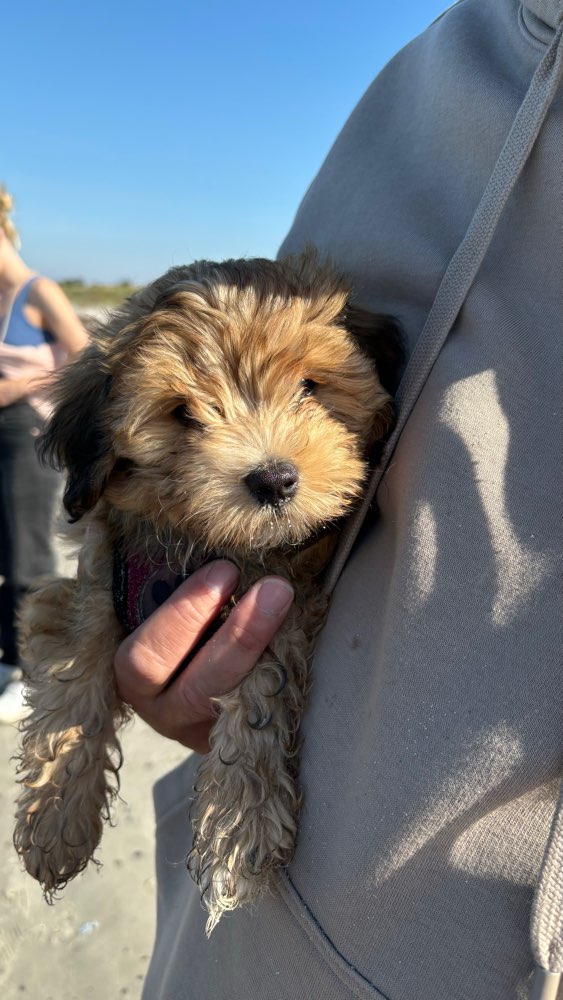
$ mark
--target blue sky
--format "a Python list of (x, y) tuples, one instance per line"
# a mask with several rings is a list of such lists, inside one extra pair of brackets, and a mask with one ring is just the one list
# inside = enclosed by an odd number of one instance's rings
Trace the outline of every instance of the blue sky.
[(305, 191), (350, 111), (383, 64), (447, 6), (447, 0), (404, 0), (396, 5), (380, 0), (347, 0), (347, 4), (316, 0), (287, 0), (282, 4), (244, 0), (97, 1), (29, 0), (24, 4), (6, 3), (2, 17), (3, 136), (0, 176), (14, 195), (24, 258), (33, 268), (54, 278), (81, 277), (88, 281), (150, 280), (170, 266), (199, 258), (275, 254)]

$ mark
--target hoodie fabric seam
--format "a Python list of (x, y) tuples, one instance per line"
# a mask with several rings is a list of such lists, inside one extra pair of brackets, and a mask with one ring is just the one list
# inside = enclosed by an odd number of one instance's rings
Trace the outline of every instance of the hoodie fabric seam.
[(549, 44), (549, 41), (544, 41), (533, 33), (526, 22), (524, 14), (524, 7), (520, 3), (518, 11), (518, 25), (521, 33), (528, 44), (535, 50), (539, 52), (544, 52)]
[(393, 1000), (390, 996), (384, 993), (360, 972), (339, 950), (323, 928), (297, 889), (287, 872), (277, 879), (278, 896), (283, 900), (293, 919), (307, 937), (311, 945), (342, 984), (360, 1000)]

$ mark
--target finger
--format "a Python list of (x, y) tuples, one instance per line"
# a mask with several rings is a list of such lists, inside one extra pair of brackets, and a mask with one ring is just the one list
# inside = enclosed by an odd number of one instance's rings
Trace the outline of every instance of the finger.
[(163, 691), (155, 698), (141, 698), (135, 706), (137, 712), (158, 731), (202, 753), (207, 752), (209, 730), (216, 715), (214, 699), (231, 691), (255, 665), (259, 657), (275, 634), (290, 608), (293, 597), (293, 590), (287, 581), (275, 576), (258, 582), (247, 592), (215, 635), (198, 653), (182, 673)]
[[(274, 636), (288, 612), (293, 599), (293, 589), (285, 579), (277, 577), (266, 577), (250, 588), (230, 614), (227, 620), (177, 679), (175, 696), (187, 706), (191, 717), (208, 718), (214, 714), (212, 700), (233, 690), (255, 665), (260, 656)], [(168, 692), (160, 696), (164, 700)]]
[(217, 560), (199, 569), (174, 592), (172, 596), (120, 645), (115, 658), (115, 668), (120, 696), (135, 707), (139, 698), (155, 697), (166, 685), (177, 667), (197, 643), (207, 627), (233, 593), (239, 578), (238, 568), (226, 560)]

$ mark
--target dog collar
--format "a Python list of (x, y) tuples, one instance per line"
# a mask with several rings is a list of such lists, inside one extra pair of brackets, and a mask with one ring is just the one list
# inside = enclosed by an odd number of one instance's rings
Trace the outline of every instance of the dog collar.
[(191, 574), (188, 572), (178, 574), (169, 569), (166, 563), (158, 564), (138, 556), (124, 557), (120, 551), (114, 549), (112, 590), (115, 612), (120, 623), (129, 634), (145, 621), (174, 591)]
[[(182, 573), (177, 573), (170, 569), (166, 562), (159, 563), (137, 555), (125, 557), (117, 545), (113, 555), (113, 573), (112, 588), (114, 608), (119, 622), (129, 634), (138, 627), (159, 607), (168, 599), (171, 595), (191, 574), (196, 566)], [(329, 534), (334, 533), (337, 523), (333, 522), (309, 537), (297, 546), (288, 546), (284, 553), (287, 558), (296, 557), (311, 548)], [(206, 561), (213, 557), (207, 556)]]

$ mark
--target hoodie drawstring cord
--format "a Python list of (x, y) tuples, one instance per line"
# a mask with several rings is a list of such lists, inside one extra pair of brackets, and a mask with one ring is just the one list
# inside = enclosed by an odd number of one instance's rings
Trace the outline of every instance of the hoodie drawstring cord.
[(530, 86), (518, 111), (482, 197), (465, 235), (450, 261), (444, 274), (423, 329), (408, 362), (396, 395), (397, 423), (384, 448), (379, 465), (374, 471), (361, 505), (348, 521), (325, 579), (325, 592), (331, 593), (343, 569), (359, 531), (394, 452), (400, 435), (469, 291), (492, 239), (501, 213), (530, 153), (548, 111), (563, 71), (562, 24), (559, 28), (550, 47), (534, 73)]
[(536, 964), (531, 1000), (556, 1000), (558, 989), (563, 973), (563, 783), (554, 816), (539, 878), (536, 888), (530, 924), (532, 948)]

